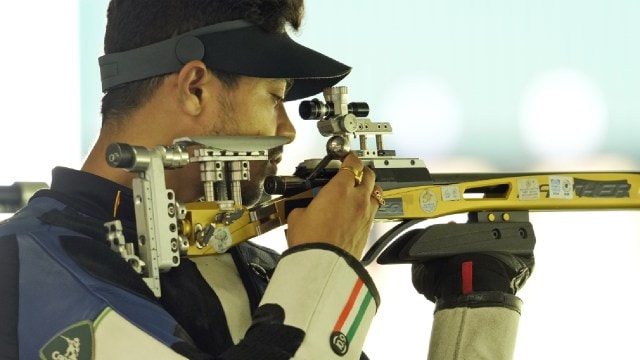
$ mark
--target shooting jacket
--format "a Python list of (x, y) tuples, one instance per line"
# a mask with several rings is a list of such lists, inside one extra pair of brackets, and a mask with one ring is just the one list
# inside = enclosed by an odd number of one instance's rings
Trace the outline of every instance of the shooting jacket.
[(125, 238), (132, 243), (136, 238), (132, 190), (90, 174), (64, 168), (55, 168), (50, 190), (41, 190), (30, 200), (28, 205), (0, 224), (0, 347), (7, 359), (141, 359), (351, 359), (366, 358), (362, 353), (364, 339), (379, 304), (379, 296), (373, 281), (360, 263), (348, 253), (326, 244), (310, 244), (289, 249), (282, 255), (247, 241), (229, 250), (226, 254), (182, 259), (179, 266), (161, 274), (161, 298), (156, 298), (139, 275), (115, 252), (111, 250), (106, 239), (104, 223), (116, 219), (121, 221)]

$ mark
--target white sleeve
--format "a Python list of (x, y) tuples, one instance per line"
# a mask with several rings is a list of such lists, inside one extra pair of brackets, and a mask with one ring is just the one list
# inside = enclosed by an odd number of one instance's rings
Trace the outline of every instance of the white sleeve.
[(295, 353), (294, 359), (359, 359), (365, 338), (380, 302), (379, 295), (372, 279), (359, 261), (339, 248), (324, 244), (309, 244), (293, 248), (285, 252), (279, 262), (261, 303), (261, 307), (275, 305), (283, 311), (283, 324), (302, 330), (304, 334), (301, 344)]
[(520, 316), (519, 307), (521, 302), (516, 296), (504, 294), (503, 297), (508, 298), (509, 302), (518, 306), (461, 306), (439, 309), (435, 311), (429, 349), (428, 360), (460, 360), (464, 359), (491, 360), (509, 360), (513, 359)]

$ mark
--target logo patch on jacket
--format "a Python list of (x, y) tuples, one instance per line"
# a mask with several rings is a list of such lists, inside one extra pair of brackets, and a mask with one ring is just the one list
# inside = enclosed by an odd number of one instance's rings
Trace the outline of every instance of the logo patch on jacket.
[(359, 327), (368, 306), (372, 299), (372, 295), (364, 284), (362, 279), (358, 279), (355, 284), (348, 299), (335, 324), (330, 337), (330, 345), (333, 351), (339, 356), (343, 356), (348, 352), (350, 343), (353, 339)]
[(91, 360), (93, 357), (93, 329), (90, 321), (84, 321), (75, 324), (69, 327), (51, 339), (40, 351), (40, 355), (41, 359), (52, 360)]

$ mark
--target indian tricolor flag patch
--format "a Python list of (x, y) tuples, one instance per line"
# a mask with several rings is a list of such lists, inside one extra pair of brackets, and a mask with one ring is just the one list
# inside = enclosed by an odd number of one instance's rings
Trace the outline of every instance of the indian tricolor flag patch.
[(364, 285), (362, 279), (358, 278), (344, 307), (334, 326), (333, 331), (330, 337), (330, 343), (331, 347), (335, 353), (341, 356), (345, 355), (348, 351), (349, 345), (356, 333), (364, 316), (366, 310), (369, 304), (372, 299), (372, 295)]

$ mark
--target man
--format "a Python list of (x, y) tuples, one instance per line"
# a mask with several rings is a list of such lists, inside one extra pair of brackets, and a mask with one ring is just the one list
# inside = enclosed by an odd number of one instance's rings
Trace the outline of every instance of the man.
[[(343, 79), (351, 68), (295, 43), (285, 35), (286, 26), (297, 29), (301, 22), (302, 0), (180, 0), (113, 0), (109, 3), (104, 56), (100, 60), (104, 94), (102, 105), (103, 123), (98, 139), (80, 171), (54, 168), (50, 190), (38, 192), (27, 206), (0, 227), (0, 259), (3, 289), (0, 313), (1, 347), (6, 358), (137, 359), (141, 358), (242, 359), (359, 359), (368, 328), (380, 302), (374, 283), (359, 261), (375, 214), (381, 202), (374, 175), (354, 154), (344, 157), (341, 169), (306, 208), (295, 209), (288, 217), (287, 250), (282, 257), (250, 243), (241, 244), (220, 255), (183, 259), (179, 266), (161, 275), (162, 296), (157, 299), (135, 271), (105, 244), (103, 223), (120, 219), (128, 242), (136, 239), (131, 173), (108, 166), (104, 155), (109, 144), (123, 143), (147, 147), (171, 144), (174, 139), (189, 136), (251, 135), (295, 137), (295, 131), (281, 102), (311, 96)], [(181, 203), (196, 201), (202, 194), (198, 169), (192, 165), (166, 172), (166, 183)], [(282, 149), (271, 150), (268, 163), (251, 163), (251, 175), (242, 188), (244, 204), (250, 206), (260, 199), (264, 176), (275, 173)], [(446, 275), (456, 271), (434, 261), (415, 274), (416, 287), (435, 300), (447, 286), (428, 282), (442, 268)]]
[[(162, 296), (156, 300), (141, 279), (105, 245), (100, 223), (116, 219), (122, 222), (127, 240), (135, 240), (132, 194), (130, 188), (134, 174), (107, 165), (104, 152), (112, 142), (152, 147), (186, 136), (241, 135), (284, 136), (292, 140), (296, 133), (283, 107), (283, 100), (310, 96), (339, 81), (351, 70), (346, 66), (292, 42), (283, 32), (286, 26), (299, 27), (302, 14), (302, 1), (113, 1), (109, 4), (104, 53), (119, 54), (213, 25), (193, 38), (205, 47), (205, 56), (192, 56), (186, 49), (175, 68), (162, 67), (177, 49), (130, 67), (126, 59), (104, 57), (100, 62), (105, 93), (103, 101), (103, 125), (96, 143), (80, 171), (55, 168), (50, 190), (36, 194), (29, 206), (2, 228), (2, 253), (14, 263), (7, 269), (9, 307), (3, 314), (3, 352), (24, 358), (50, 357), (66, 353), (70, 338), (78, 343), (75, 358), (252, 358), (281, 359), (337, 356), (336, 351), (348, 358), (359, 358), (364, 337), (379, 301), (374, 284), (357, 259), (362, 253), (378, 203), (371, 195), (375, 189), (375, 175), (352, 154), (344, 159), (343, 166), (363, 174), (359, 184), (351, 171), (340, 171), (308, 208), (295, 210), (289, 217), (287, 240), (292, 250), (280, 260), (263, 297), (266, 281), (252, 271), (252, 263), (272, 271), (276, 259), (272, 253), (247, 243), (222, 255), (182, 261), (181, 265), (161, 277)], [(343, 349), (331, 345), (333, 329), (356, 283), (374, 299), (363, 305), (363, 317)], [(166, 172), (167, 187), (174, 190), (178, 202), (195, 202), (202, 194), (197, 165)], [(263, 177), (274, 172), (282, 150), (276, 149), (267, 164), (252, 164), (251, 181), (245, 183), (243, 194), (246, 206), (259, 200)], [(136, 66), (144, 68), (138, 77)]]

